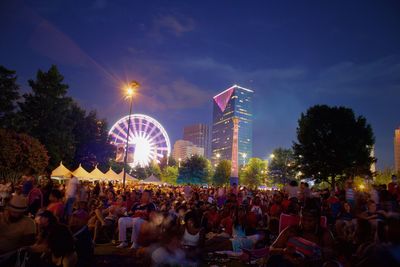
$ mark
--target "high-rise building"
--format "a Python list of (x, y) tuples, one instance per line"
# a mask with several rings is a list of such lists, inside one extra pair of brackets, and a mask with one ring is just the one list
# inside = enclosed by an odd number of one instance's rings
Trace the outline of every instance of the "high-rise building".
[(192, 142), (184, 140), (177, 140), (174, 145), (172, 154), (173, 158), (177, 161), (182, 160), (189, 158), (194, 155), (204, 156), (204, 148), (199, 147), (194, 145)]
[(210, 148), (210, 141), (209, 130), (209, 126), (205, 124), (193, 124), (195, 125), (191, 125), (184, 127), (183, 140), (189, 141), (193, 143), (195, 146), (199, 147), (204, 148), (204, 154), (208, 159), (210, 156), (211, 151)]
[(395, 129), (394, 144), (394, 158), (395, 168), (395, 172), (398, 173), (400, 172), (400, 127), (397, 129)]
[[(212, 149), (212, 161), (215, 165), (219, 161), (225, 159), (232, 161), (232, 167), (235, 168), (234, 164), (237, 163), (236, 172), (238, 166), (245, 164), (246, 158), (248, 159), (252, 157), (252, 143), (253, 139), (252, 134), (252, 123), (253, 119), (252, 112), (252, 98), (254, 91), (234, 84), (233, 86), (218, 94), (213, 99), (213, 120), (211, 145)], [(237, 137), (234, 136), (234, 120), (237, 124)], [(235, 145), (233, 140), (237, 138), (237, 142)]]

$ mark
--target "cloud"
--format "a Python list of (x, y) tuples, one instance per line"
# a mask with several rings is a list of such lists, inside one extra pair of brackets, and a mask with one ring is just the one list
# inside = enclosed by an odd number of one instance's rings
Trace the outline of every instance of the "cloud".
[(59, 63), (78, 66), (85, 67), (89, 65), (91, 60), (81, 48), (73, 41), (69, 37), (59, 30), (46, 20), (42, 20), (37, 26), (32, 33), (30, 37), (29, 43), (32, 48), (37, 52)]
[(159, 16), (153, 20), (152, 30), (149, 35), (157, 39), (161, 39), (166, 34), (173, 35), (177, 37), (181, 37), (185, 33), (193, 31), (195, 27), (194, 19), (188, 17), (168, 15)]
[(316, 91), (326, 94), (338, 94), (361, 95), (375, 95), (384, 91), (387, 93), (393, 93), (398, 92), (400, 84), (400, 57), (397, 55), (392, 55), (390, 56), (381, 58), (365, 63), (356, 63), (349, 61), (341, 62), (321, 71), (316, 79), (312, 84)]
[(143, 93), (140, 97), (142, 102), (141, 104), (154, 111), (175, 110), (181, 110), (197, 108), (202, 107), (206, 103), (210, 101), (212, 94), (201, 88), (185, 80), (186, 79), (179, 78), (168, 83), (159, 85), (149, 85), (154, 89), (150, 90), (142, 89)]

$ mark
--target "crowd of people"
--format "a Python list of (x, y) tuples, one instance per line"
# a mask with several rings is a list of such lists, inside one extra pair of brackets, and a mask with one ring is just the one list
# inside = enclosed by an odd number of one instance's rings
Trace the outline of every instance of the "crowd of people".
[(329, 189), (319, 190), (312, 188), (305, 182), (292, 181), (280, 190), (254, 190), (236, 185), (221, 187), (141, 185), (128, 185), (124, 191), (120, 184), (101, 182), (82, 182), (76, 177), (69, 178), (65, 184), (57, 184), (49, 178), (42, 178), (39, 183), (31, 174), (27, 174), (16, 184), (1, 182), (0, 243), (0, 265), (21, 266), (91, 266), (95, 263), (94, 250), (97, 245), (107, 244), (121, 250), (129, 250), (142, 266), (207, 266), (220, 254), (242, 262), (270, 266), (400, 266), (400, 187), (396, 177), (387, 185), (370, 185), (362, 190), (355, 188), (352, 179), (348, 180), (334, 191)]

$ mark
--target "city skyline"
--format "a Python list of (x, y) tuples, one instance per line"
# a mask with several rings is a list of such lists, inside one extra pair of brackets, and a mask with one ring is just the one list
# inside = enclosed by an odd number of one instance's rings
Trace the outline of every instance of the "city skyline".
[(209, 158), (211, 153), (210, 149), (210, 133), (209, 128), (211, 127), (207, 124), (201, 123), (195, 123), (197, 124), (186, 125), (183, 130), (183, 140), (191, 141), (194, 145), (204, 148), (204, 157), (205, 155), (208, 159)]
[[(52, 64), (56, 64), (70, 86), (68, 94), (88, 110), (96, 109), (100, 117), (107, 118), (109, 127), (118, 119), (128, 114), (129, 106), (123, 97), (122, 86), (133, 79), (142, 84), (133, 101), (133, 113), (143, 113), (155, 118), (164, 125), (173, 143), (181, 137), (183, 126), (198, 122), (211, 124), (212, 108), (209, 100), (223, 88), (236, 84), (255, 90), (254, 105), (254, 156), (264, 158), (276, 147), (289, 148), (296, 139), (297, 122), (302, 112), (316, 104), (350, 107), (358, 115), (364, 116), (371, 125), (376, 137), (375, 152), (378, 170), (394, 166), (393, 143), (393, 131), (400, 123), (400, 111), (397, 106), (400, 95), (400, 36), (397, 32), (400, 27), (400, 1), (352, 1), (318, 2), (307, 4), (290, 1), (239, 3), (228, 1), (188, 3), (184, 1), (167, 2), (157, 1), (142, 3), (119, 2), (102, 0), (84, 1), (16, 1), (0, 2), (0, 18), (2, 39), (6, 41), (0, 43), (0, 64), (17, 71), (21, 92), (29, 92), (28, 79), (34, 78), (38, 69), (47, 70)], [(221, 19), (226, 17), (239, 19)]]

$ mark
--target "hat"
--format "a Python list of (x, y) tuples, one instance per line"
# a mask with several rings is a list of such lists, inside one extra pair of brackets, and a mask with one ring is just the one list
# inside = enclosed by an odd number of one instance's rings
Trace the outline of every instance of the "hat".
[(14, 212), (18, 212), (22, 213), (26, 211), (28, 207), (27, 204), (27, 199), (24, 197), (20, 195), (13, 195), (6, 208), (7, 209)]

